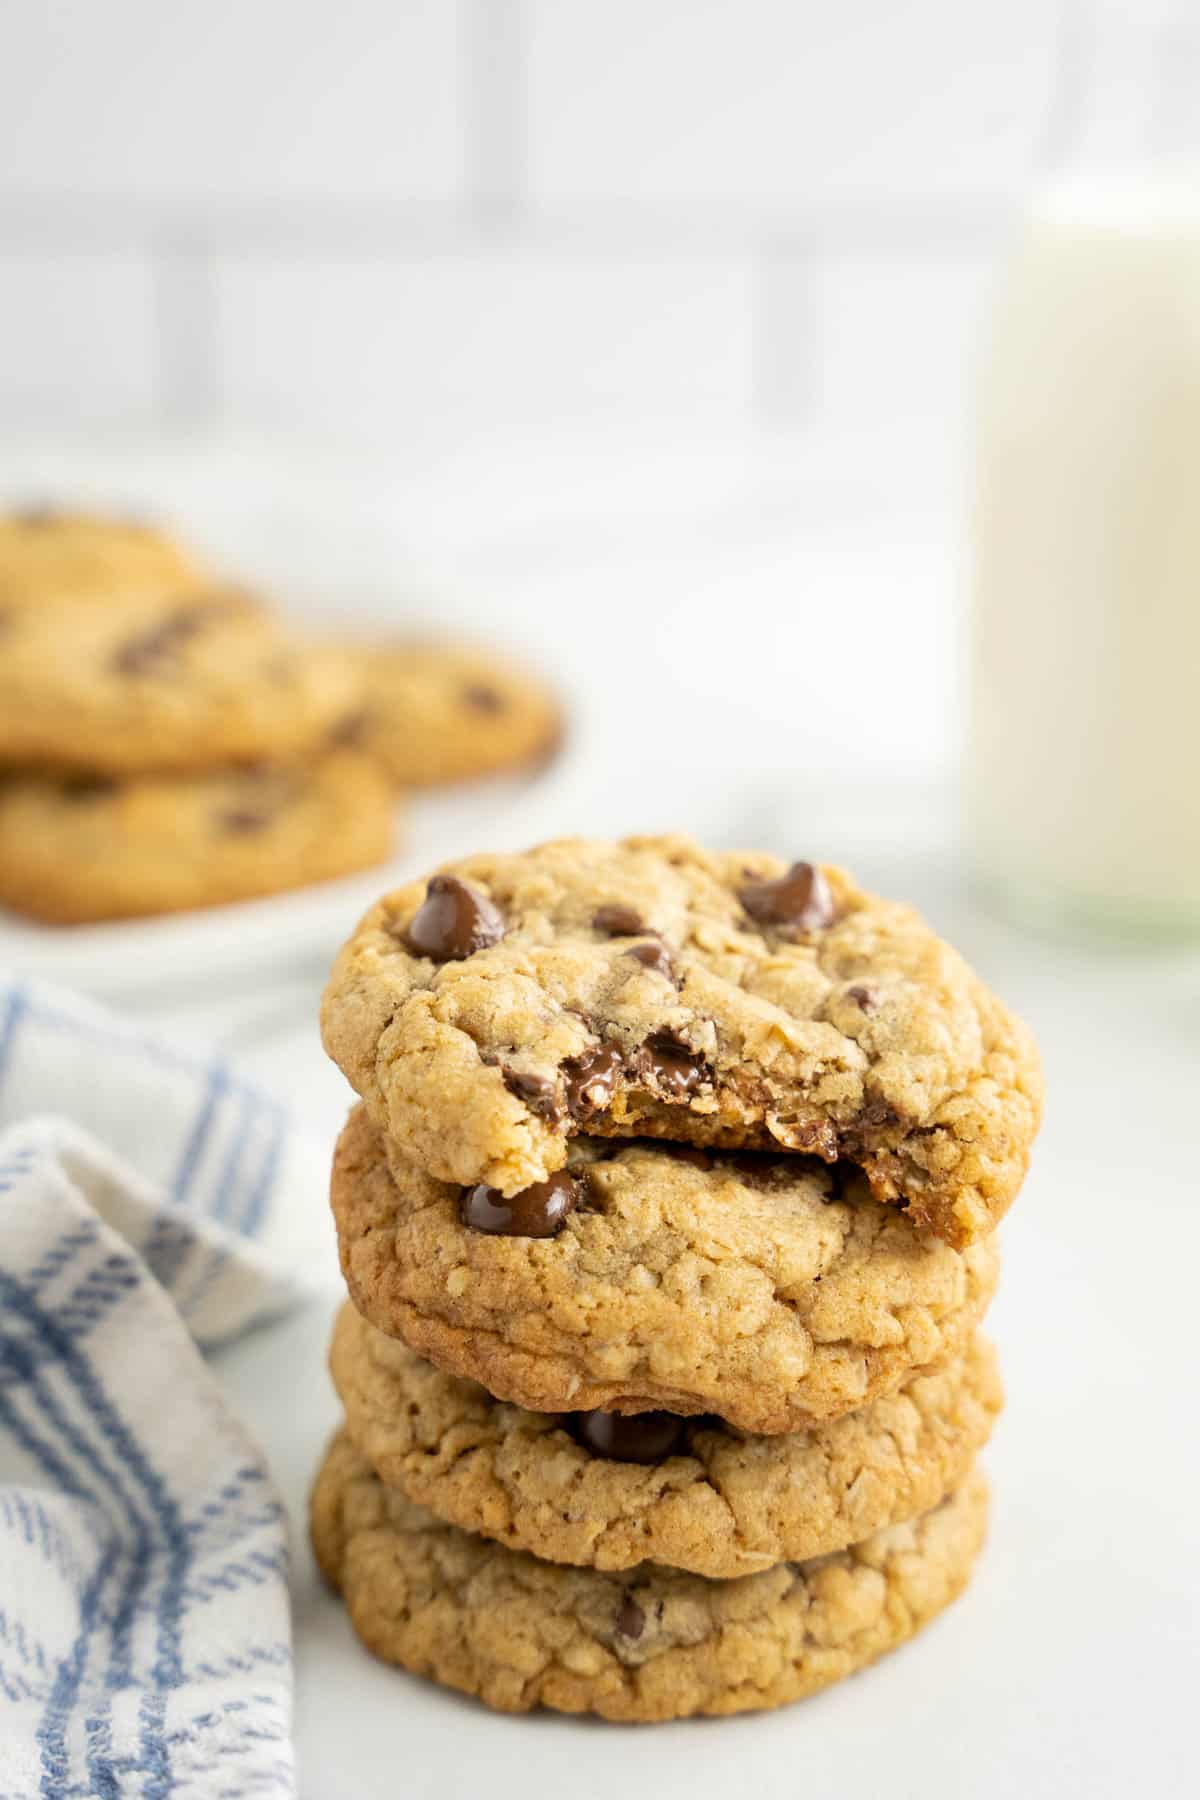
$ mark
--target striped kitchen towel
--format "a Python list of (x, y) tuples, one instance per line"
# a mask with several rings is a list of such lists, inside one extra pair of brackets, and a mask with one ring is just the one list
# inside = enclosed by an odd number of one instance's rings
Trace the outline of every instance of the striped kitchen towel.
[(91, 1005), (46, 989), (0, 978), (0, 1800), (286, 1796), (294, 1794), (286, 1518), (260, 1451), (234, 1417), (199, 1352), (287, 1309), (304, 1285), (276, 1248), (294, 1237), (287, 1216), (312, 1208), (318, 1158), (304, 1154), (280, 1107), (222, 1061), (183, 1054)]

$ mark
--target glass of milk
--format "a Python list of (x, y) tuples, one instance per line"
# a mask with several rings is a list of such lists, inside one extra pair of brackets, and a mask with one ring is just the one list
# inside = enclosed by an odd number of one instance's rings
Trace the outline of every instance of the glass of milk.
[(1144, 937), (1200, 937), (1200, 165), (1185, 174), (1065, 181), (1035, 204), (1001, 275), (979, 379), (972, 530), (973, 620), (967, 827), (979, 889), (1033, 922)]

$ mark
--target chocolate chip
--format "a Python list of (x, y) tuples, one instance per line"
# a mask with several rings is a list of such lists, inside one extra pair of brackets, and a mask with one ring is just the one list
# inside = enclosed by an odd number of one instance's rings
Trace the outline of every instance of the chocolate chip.
[(838, 1148), (835, 1153), (857, 1160), (876, 1147), (880, 1136), (893, 1130), (901, 1117), (892, 1103), (877, 1097), (866, 1101), (852, 1124), (844, 1128), (836, 1137)]
[(857, 984), (846, 989), (846, 998), (855, 1004), (866, 1014), (872, 1014), (878, 1007), (878, 998), (874, 991), (865, 985)]
[(661, 942), (646, 942), (632, 946), (627, 953), (644, 967), (658, 973), (669, 980), (674, 980), (674, 965), (669, 952)]
[(561, 1118), (563, 1109), (555, 1083), (549, 1078), (537, 1074), (521, 1072), (502, 1065), (501, 1072), (505, 1085), (514, 1096), (521, 1100), (534, 1115), (549, 1121), (555, 1121)]
[(232, 835), (252, 835), (265, 829), (271, 822), (272, 816), (268, 810), (260, 808), (245, 807), (229, 809), (218, 816), (218, 824), (221, 830)]
[(175, 656), (183, 645), (200, 633), (216, 618), (226, 615), (231, 609), (229, 601), (216, 600), (196, 603), (178, 609), (150, 629), (127, 640), (113, 655), (111, 665), (118, 673), (135, 676), (155, 673)]
[(570, 1427), (578, 1442), (597, 1455), (613, 1460), (647, 1465), (661, 1462), (682, 1448), (686, 1423), (676, 1415), (660, 1411), (651, 1411), (630, 1415), (595, 1410), (574, 1415)]
[(616, 1630), (618, 1634), (635, 1641), (641, 1637), (645, 1624), (645, 1616), (643, 1610), (630, 1596), (625, 1596), (616, 1619)]
[(425, 900), (407, 927), (404, 940), (414, 953), (441, 962), (464, 959), (499, 942), (503, 938), (505, 929), (502, 915), (489, 899), (454, 876), (438, 875), (428, 882)]
[(595, 929), (609, 936), (632, 936), (643, 932), (647, 929), (639, 913), (631, 907), (619, 904), (606, 904), (596, 910), (592, 922)]
[(703, 1056), (693, 1051), (671, 1031), (663, 1031), (649, 1035), (637, 1053), (634, 1065), (638, 1076), (668, 1100), (682, 1100), (700, 1085), (708, 1069)]
[(775, 1133), (781, 1144), (791, 1151), (814, 1155), (829, 1163), (837, 1162), (839, 1154), (839, 1139), (837, 1129), (830, 1120), (817, 1118), (776, 1122)]
[(68, 800), (85, 802), (110, 795), (116, 791), (117, 783), (113, 778), (94, 774), (79, 773), (68, 777), (63, 781), (61, 790), (64, 798)]
[(734, 1153), (729, 1160), (744, 1184), (755, 1188), (764, 1188), (770, 1185), (773, 1177), (780, 1167), (779, 1159), (768, 1152), (756, 1152), (747, 1150)]
[(360, 709), (345, 716), (330, 729), (327, 740), (330, 746), (336, 748), (360, 748), (366, 739), (369, 720), (365, 710)]
[(753, 881), (739, 891), (740, 902), (752, 919), (761, 925), (807, 932), (828, 926), (834, 918), (833, 898), (821, 869), (807, 862), (797, 862), (778, 880)]
[(483, 1184), (464, 1190), (460, 1205), (460, 1215), (464, 1224), (476, 1232), (514, 1237), (545, 1238), (556, 1236), (580, 1201), (579, 1178), (565, 1168), (511, 1197), (505, 1197), (497, 1190)]
[(620, 1051), (612, 1044), (601, 1044), (596, 1048), (562, 1065), (566, 1084), (566, 1102), (571, 1115), (578, 1120), (604, 1110), (612, 1098), (623, 1063)]
[(485, 684), (473, 684), (464, 688), (462, 692), (463, 703), (474, 710), (489, 715), (496, 715), (506, 710), (505, 698), (496, 689)]

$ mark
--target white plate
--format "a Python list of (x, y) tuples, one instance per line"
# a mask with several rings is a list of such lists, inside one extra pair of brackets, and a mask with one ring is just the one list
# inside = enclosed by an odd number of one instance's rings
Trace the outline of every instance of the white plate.
[(388, 863), (353, 876), (261, 900), (161, 917), (77, 927), (46, 927), (0, 912), (0, 965), (101, 995), (132, 994), (150, 988), (181, 988), (238, 975), (255, 975), (331, 954), (376, 896), (450, 858), (484, 849), (515, 849), (571, 827), (570, 791), (585, 752), (580, 742), (584, 724), (575, 718), (568, 749), (536, 775), (495, 779), (416, 797), (409, 803), (402, 852)]

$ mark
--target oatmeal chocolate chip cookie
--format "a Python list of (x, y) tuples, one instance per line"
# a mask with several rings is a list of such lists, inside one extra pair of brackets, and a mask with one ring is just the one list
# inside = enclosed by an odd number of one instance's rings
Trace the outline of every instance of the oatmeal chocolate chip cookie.
[(336, 749), (300, 765), (260, 767), (191, 776), (144, 777), (123, 782), (91, 777), (61, 778), (15, 777), (0, 785), (0, 904), (48, 923), (66, 924), (172, 912), (256, 897), (329, 879), (386, 860), (393, 842), (395, 799), (389, 785), (371, 761)]
[(415, 641), (359, 646), (354, 651), (363, 678), (367, 702), (363, 747), (378, 758), (393, 781), (402, 788), (430, 786), (516, 769), (550, 756), (562, 735), (562, 714), (556, 697), (538, 677), (489, 650), (464, 644)]
[(565, 1171), (511, 1202), (486, 1189), (447, 1185), (402, 1158), (360, 1107), (350, 1116), (335, 1153), (331, 1193), (344, 1273), (357, 1308), (374, 1324), (451, 1373), (479, 1381), (498, 1397), (538, 1411), (714, 1413), (746, 1432), (789, 1433), (837, 1417), (903, 1385), (912, 1374), (964, 1349), (991, 1296), (999, 1268), (994, 1236), (959, 1251), (871, 1198), (862, 1177), (853, 1175), (839, 1198), (835, 1173), (805, 1159), (781, 1156), (716, 1157), (657, 1144), (577, 1138)]
[(136, 520), (57, 510), (49, 506), (30, 506), (0, 514), (0, 631), (6, 609), (41, 603), (56, 597), (102, 598), (112, 594), (195, 584), (201, 576), (189, 553), (167, 533)]
[(903, 1204), (913, 1220), (961, 1246), (991, 1230), (1021, 1185), (1040, 1112), (1041, 1074), (1030, 1034), (910, 908), (866, 894), (843, 872), (756, 855), (709, 854), (686, 838), (665, 836), (610, 844), (565, 839), (519, 855), (473, 857), (385, 896), (365, 917), (336, 962), (323, 1007), (324, 1043), (383, 1127), (440, 1179), (490, 1184), (511, 1196), (562, 1167), (571, 1135), (658, 1136), (710, 1145), (781, 1148), (860, 1165), (879, 1199)]
[(987, 1488), (977, 1471), (935, 1509), (828, 1557), (786, 1563), (729, 1581), (712, 1581), (647, 1562), (624, 1575), (554, 1565), (441, 1522), (383, 1485), (343, 1435), (333, 1439), (310, 1503), (312, 1543), (323, 1575), (342, 1593), (354, 1630), (371, 1653), (512, 1713), (542, 1707), (627, 1721), (648, 1721), (766, 1709), (797, 1700), (854, 1672), (911, 1637), (964, 1590), (986, 1534)]
[(358, 708), (358, 678), (347, 661), (331, 651), (298, 645), (289, 638), (269, 611), (236, 589), (195, 589), (168, 593), (112, 595), (101, 608), (75, 599), (17, 610), (6, 618), (0, 657), (0, 764), (52, 766), (118, 775), (201, 769), (229, 761), (305, 754)]
[(527, 1411), (496, 1400), (479, 1384), (446, 1374), (378, 1331), (346, 1304), (335, 1326), (329, 1361), (351, 1441), (387, 1485), (451, 1523), (556, 1562), (621, 1571), (648, 1560), (713, 1578), (733, 1578), (778, 1564), (837, 1552), (879, 1530), (929, 1510), (966, 1477), (1000, 1410), (1002, 1393), (994, 1352), (978, 1335), (962, 1356), (909, 1380), (900, 1391), (828, 1424), (785, 1436), (745, 1436), (713, 1419), (682, 1419), (669, 1414), (551, 1414)]

